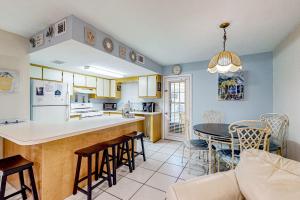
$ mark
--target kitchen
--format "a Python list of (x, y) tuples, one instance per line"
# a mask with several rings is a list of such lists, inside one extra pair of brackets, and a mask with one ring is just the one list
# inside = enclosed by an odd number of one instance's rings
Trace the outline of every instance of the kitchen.
[[(86, 147), (102, 141), (108, 141), (114, 138), (123, 136), (134, 131), (142, 131), (150, 142), (155, 142), (162, 138), (162, 84), (161, 69), (159, 65), (131, 48), (123, 44), (89, 24), (74, 16), (68, 16), (33, 36), (30, 40), (28, 75), (24, 81), (29, 85), (27, 96), (31, 97), (27, 108), (30, 116), (17, 117), (17, 115), (1, 119), (0, 134), (3, 139), (3, 157), (10, 157), (18, 153), (34, 163), (34, 171), (37, 184), (37, 190), (41, 199), (64, 199), (72, 194), (72, 190), (76, 165), (74, 152), (80, 148)], [(8, 179), (11, 184), (18, 188), (18, 179), (12, 176)], [(24, 87), (20, 83), (19, 87)], [(54, 173), (58, 177), (53, 177)]]

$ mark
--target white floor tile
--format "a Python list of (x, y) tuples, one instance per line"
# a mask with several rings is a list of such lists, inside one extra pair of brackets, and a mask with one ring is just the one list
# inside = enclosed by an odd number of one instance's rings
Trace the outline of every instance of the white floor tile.
[(141, 183), (145, 183), (154, 173), (155, 172), (141, 167), (139, 167), (137, 168), (131, 173), (127, 174), (127, 176), (125, 177), (132, 179)]
[(164, 174), (159, 173), (155, 173), (146, 183), (146, 185), (148, 185), (161, 190), (163, 191), (167, 191), (168, 187), (172, 184), (176, 182), (176, 178), (174, 177), (169, 176)]
[(117, 174), (122, 176), (126, 176), (129, 172), (129, 167), (125, 165), (120, 166), (122, 167), (117, 168)]
[(200, 176), (202, 176), (206, 174), (204, 171), (202, 171), (191, 169), (185, 168), (182, 172), (179, 178), (185, 180), (186, 180)]
[(143, 185), (139, 183), (130, 179), (124, 177), (115, 185), (114, 186), (107, 189), (106, 192), (118, 197), (119, 198), (126, 200), (130, 199), (133, 195), (133, 194)]
[(187, 163), (188, 158), (187, 160), (187, 158), (183, 157), (183, 161), (181, 156), (179, 156), (173, 155), (165, 162), (172, 164), (174, 164), (180, 166), (185, 166)]
[(177, 178), (178, 177), (179, 177), (181, 173), (184, 168), (185, 167), (182, 167), (180, 166), (167, 163), (164, 163), (158, 171), (158, 172), (172, 176)]
[(149, 158), (150, 159), (145, 160), (147, 161), (143, 163), (139, 166), (150, 170), (156, 171), (160, 168), (163, 163), (164, 162), (160, 161)]
[(154, 145), (150, 145), (146, 147), (146, 151), (150, 150), (151, 151), (157, 151), (162, 148), (162, 146)]
[(155, 153), (149, 158), (157, 160), (164, 162), (167, 160), (168, 160), (168, 158), (172, 155), (168, 154), (166, 154), (159, 152), (157, 152)]
[[(108, 183), (106, 180), (104, 183), (100, 184), (97, 188), (101, 189), (102, 190), (107, 190), (105, 189), (109, 188)], [(117, 183), (124, 177), (117, 174), (117, 178), (115, 179), (117, 179)]]
[(144, 185), (131, 199), (132, 200), (165, 200), (165, 192), (163, 192), (159, 190), (153, 188), (146, 185)]
[(161, 152), (165, 154), (172, 154), (177, 150), (173, 148), (163, 147), (160, 149), (159, 148), (159, 152)]
[(112, 195), (105, 192), (103, 192), (103, 193), (96, 197), (94, 200), (118, 200), (120, 199)]
[(177, 183), (182, 183), (186, 181), (184, 180), (179, 178), (176, 182)]

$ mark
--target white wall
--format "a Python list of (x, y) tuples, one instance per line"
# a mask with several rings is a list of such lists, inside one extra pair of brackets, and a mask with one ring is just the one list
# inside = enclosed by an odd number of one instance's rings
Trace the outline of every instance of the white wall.
[(290, 121), (290, 125), (288, 137), (288, 157), (300, 161), (300, 104), (299, 106), (300, 94), (299, 88), (300, 84), (300, 26), (280, 43), (276, 48), (273, 55), (273, 108), (274, 112), (283, 113), (288, 114)]
[[(14, 118), (29, 119), (30, 113), (30, 107), (29, 84), (29, 58), (27, 54), (28, 43), (26, 39), (17, 35), (0, 30), (0, 69), (8, 69), (18, 71), (20, 80), (19, 83), (19, 87), (16, 93), (10, 94), (0, 94), (0, 119), (7, 119)], [(2, 148), (0, 148), (0, 153), (2, 156)]]

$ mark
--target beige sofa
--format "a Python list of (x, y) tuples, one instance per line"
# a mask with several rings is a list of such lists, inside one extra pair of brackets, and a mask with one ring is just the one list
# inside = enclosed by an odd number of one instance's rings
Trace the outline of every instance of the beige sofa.
[(241, 159), (235, 170), (231, 170), (226, 172), (222, 172), (193, 179), (171, 185), (167, 193), (167, 200), (245, 200), (300, 200), (300, 162), (293, 161), (264, 151), (256, 150), (249, 150), (241, 153)]

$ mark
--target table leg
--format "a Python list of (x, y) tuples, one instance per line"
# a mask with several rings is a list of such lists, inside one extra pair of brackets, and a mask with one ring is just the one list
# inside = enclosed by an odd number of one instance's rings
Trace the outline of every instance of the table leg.
[(211, 165), (212, 161), (211, 163), (212, 157), (212, 147), (211, 136), (209, 136), (208, 139), (208, 149), (209, 147), (208, 151), (209, 150), (208, 154), (209, 156), (208, 160), (209, 164), (208, 162), (209, 170), (209, 174), (213, 173), (211, 172), (212, 168), (211, 170), (212, 166)]

